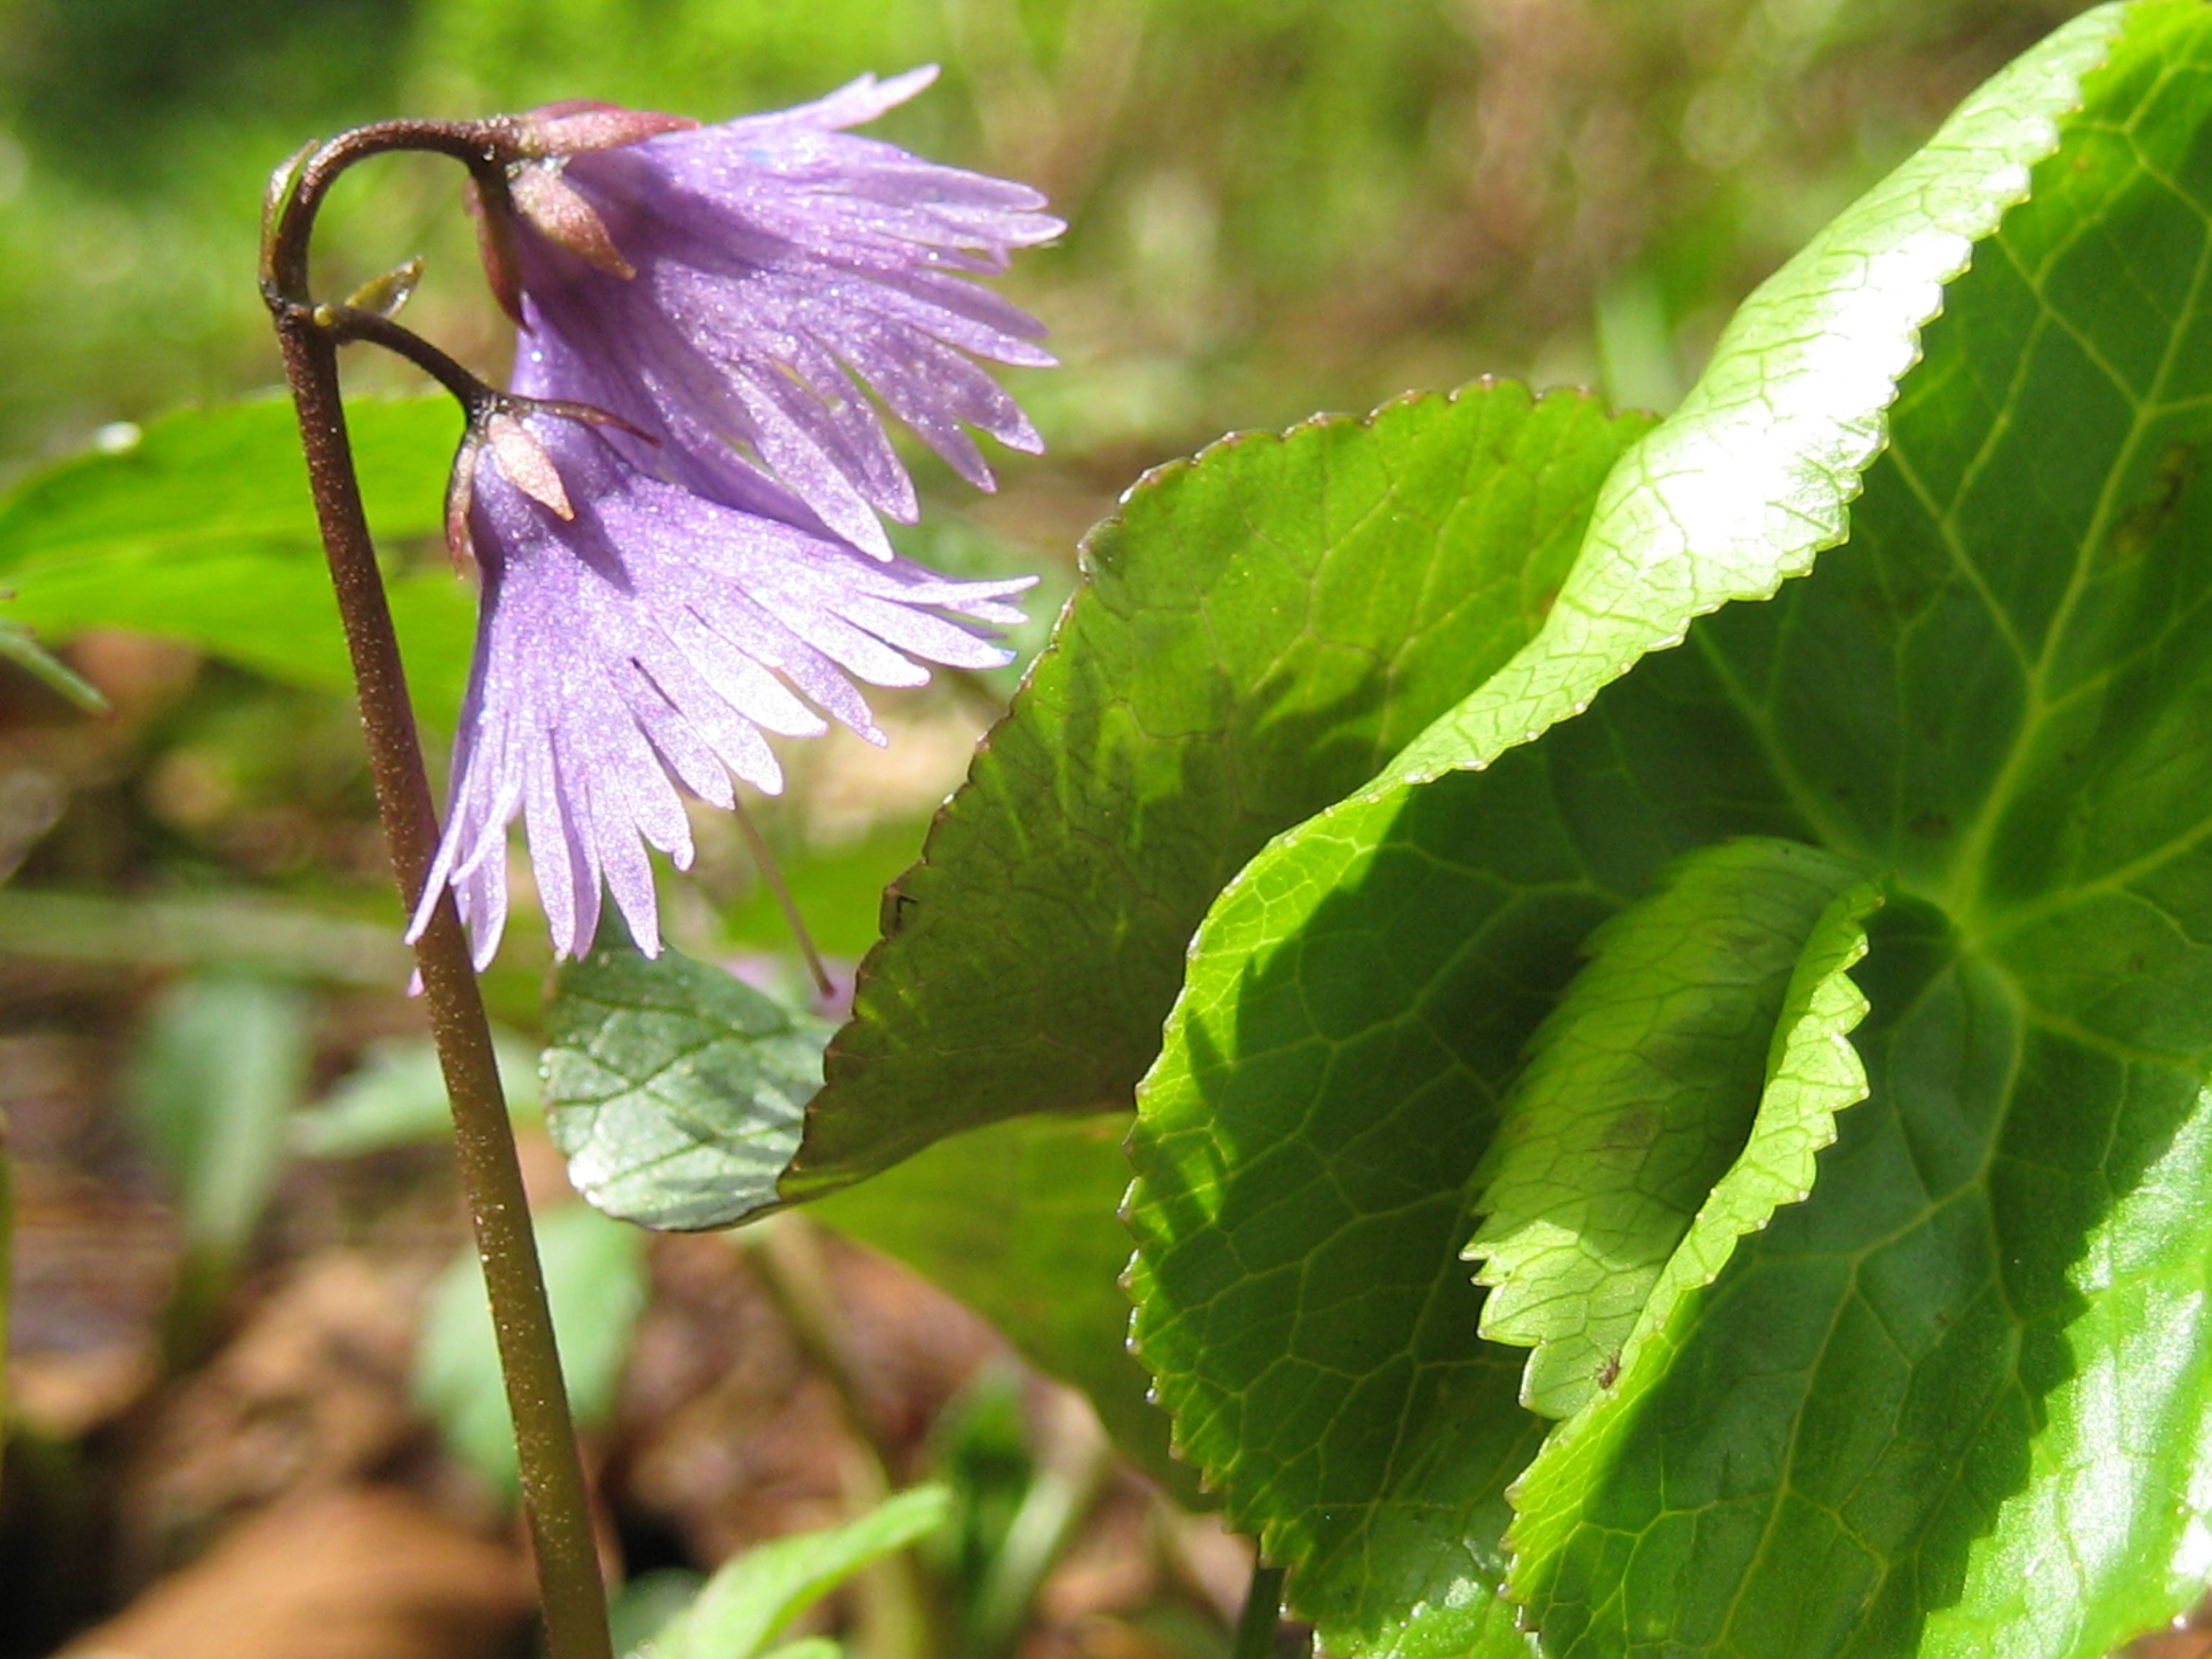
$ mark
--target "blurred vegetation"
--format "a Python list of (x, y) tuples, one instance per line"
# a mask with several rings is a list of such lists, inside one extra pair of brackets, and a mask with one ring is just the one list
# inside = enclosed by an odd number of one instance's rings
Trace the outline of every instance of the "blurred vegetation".
[[(883, 130), (923, 149), (1039, 182), (1073, 225), (1063, 247), (1019, 271), (1012, 286), (1049, 319), (1075, 369), (1030, 390), (1064, 459), (1155, 459), (1232, 424), (1267, 423), (1484, 372), (1595, 380), (1609, 348), (1628, 393), (1665, 394), (1741, 292), (1886, 165), (1904, 155), (1970, 84), (2080, 5), (2073, 0), (0, 0), (0, 458), (14, 464), (74, 447), (102, 423), (271, 381), (274, 369), (250, 276), (259, 188), (270, 167), (305, 138), (392, 112), (467, 114), (583, 94), (718, 117), (813, 95), (857, 73), (941, 61), (945, 82)], [(347, 196), (327, 245), (343, 277), (431, 253), (426, 324), (486, 361), (502, 350), (473, 279), (452, 168), (392, 163)]]
[[(1003, 459), (1001, 494), (981, 501), (919, 455), (926, 519), (902, 544), (949, 568), (1045, 570), (1024, 650), (1041, 643), (1083, 532), (1138, 472), (1235, 428), (1273, 426), (1488, 373), (1597, 386), (1618, 401), (1663, 408), (1680, 394), (1736, 301), (1834, 211), (1924, 138), (1959, 97), (2082, 0), (0, 0), (0, 484), (175, 405), (267, 389), (277, 367), (252, 275), (261, 195), (269, 170), (306, 140), (391, 113), (471, 115), (581, 95), (718, 118), (816, 96), (855, 75), (939, 61), (944, 79), (875, 130), (935, 156), (1037, 183), (1072, 227), (1001, 285), (1048, 322), (1066, 368), (1013, 377), (1050, 450)], [(155, 1125), (198, 1102), (104, 1057), (131, 1049), (156, 1057), (205, 989), (163, 992), (178, 969), (252, 969), (313, 994), (268, 992), (319, 1091), (420, 1024), (378, 942), (398, 924), (353, 720), (343, 702), (159, 643), (108, 635), (76, 641), (69, 658), (116, 709), (95, 722), (14, 667), (0, 665), (0, 1084), (26, 1218), (15, 1326), (24, 1362), (94, 1352), (132, 1312), (161, 1364), (221, 1333), (202, 1282), (186, 1340), (161, 1358), (161, 1319), (198, 1188), (125, 1125), (132, 1093)], [(880, 886), (902, 867), (1013, 676), (959, 677), (884, 703), (889, 751), (836, 739), (787, 746), (793, 787), (762, 818), (827, 950), (849, 959), (872, 939)], [(419, 252), (430, 262), (408, 321), (489, 374), (507, 354), (449, 164), (404, 157), (349, 175), (325, 218), (319, 281), (332, 293)], [(202, 1227), (226, 1288), (257, 1264), (385, 1236), (428, 1208), (449, 1229), (450, 1193), (394, 1208), (387, 1183), (430, 1179), (406, 1163), (382, 1167), (374, 1205), (319, 1164), (253, 1175), (276, 1208), (250, 1246), (229, 1211)], [(668, 889), (669, 933), (687, 948), (773, 975), (787, 936), (728, 823), (709, 815), (695, 873)], [(61, 1558), (94, 1559), (51, 1516), (94, 1510), (73, 1438), (142, 1401), (120, 1384), (107, 1403), (54, 1407), (12, 1453), (52, 1501), (9, 1495), (43, 1547), (0, 1568), (0, 1604)], [(517, 918), (489, 991), (498, 1018), (533, 1032), (546, 948), (518, 871)], [(39, 1626), (50, 1634), (112, 1602), (178, 1543), (167, 1537), (57, 1595)], [(156, 1249), (114, 1219), (167, 1199), (171, 1243)], [(365, 356), (349, 366), (356, 387), (412, 388), (405, 368)]]
[[(171, 406), (269, 386), (276, 363), (250, 273), (267, 171), (305, 139), (392, 112), (471, 114), (583, 94), (717, 118), (815, 95), (858, 73), (941, 62), (943, 82), (880, 130), (927, 153), (1039, 183), (1072, 224), (1061, 245), (1026, 258), (1004, 285), (1049, 323), (1066, 368), (1014, 376), (1051, 447), (1045, 458), (1004, 457), (1002, 494), (979, 501), (920, 456), (927, 513), (905, 544), (953, 569), (1045, 569), (1025, 647), (1035, 647), (1071, 574), (1073, 543), (1137, 472), (1236, 427), (1273, 426), (1488, 373), (1599, 386), (1618, 401), (1664, 408), (1679, 395), (1734, 302), (1820, 222), (1922, 138), (1967, 88), (2080, 4), (2069, 0), (0, 0), (0, 481)], [(345, 713), (223, 669), (130, 659), (112, 672), (179, 682), (135, 698), (64, 780), (72, 805), (22, 878), (82, 886), (240, 880), (386, 899)], [(801, 783), (769, 825), (841, 950), (872, 932), (873, 891), (897, 869), (1006, 677), (938, 689), (892, 711), (938, 731), (860, 780), (839, 750), (793, 757)], [(431, 263), (410, 321), (490, 374), (510, 349), (483, 289), (451, 165), (404, 157), (349, 176), (325, 218), (321, 282), (335, 293), (418, 252)], [(781, 936), (733, 847), (708, 848), (698, 942), (773, 945)], [(411, 386), (405, 368), (364, 353), (349, 371), (362, 388)], [(49, 693), (19, 686), (12, 698), (44, 720), (64, 718)], [(817, 877), (804, 868), (822, 842), (860, 850)], [(531, 985), (506, 1010), (526, 1022)]]

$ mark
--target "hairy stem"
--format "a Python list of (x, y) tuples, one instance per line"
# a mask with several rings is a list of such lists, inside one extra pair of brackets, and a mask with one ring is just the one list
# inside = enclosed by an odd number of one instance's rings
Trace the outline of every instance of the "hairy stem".
[[(552, 1659), (611, 1659), (605, 1596), (586, 1490), (526, 1196), (478, 985), (451, 893), (443, 894), (416, 949), (424, 998), (452, 1105), (459, 1164), (471, 1206), (515, 1432), (520, 1474)], [(271, 307), (298, 414), (315, 505), (352, 662), (379, 806), (402, 897), (410, 915), (422, 890), (437, 841), (437, 825), (397, 642), (361, 499), (341, 403), (336, 341), (301, 295), (271, 295)], [(304, 275), (306, 251), (282, 245), (289, 228), (303, 241), (312, 214), (286, 213), (270, 269)]]

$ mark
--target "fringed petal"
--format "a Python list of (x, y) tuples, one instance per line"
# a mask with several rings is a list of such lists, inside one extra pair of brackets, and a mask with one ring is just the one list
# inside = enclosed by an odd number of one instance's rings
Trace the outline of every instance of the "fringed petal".
[[(563, 418), (526, 417), (561, 476), (575, 516), (565, 520), (489, 465), (477, 471), (470, 523), (484, 585), (477, 641), (434, 880), (453, 888), (481, 966), (496, 948), (507, 912), (505, 834), (520, 814), (556, 953), (574, 957), (589, 950), (607, 892), (643, 951), (659, 949), (649, 846), (688, 866), (693, 843), (679, 789), (727, 809), (735, 803), (732, 775), (770, 793), (781, 788), (782, 772), (763, 734), (818, 736), (830, 716), (876, 742), (884, 740), (854, 681), (889, 686), (926, 683), (930, 664), (981, 668), (1006, 659), (981, 625), (1020, 618), (1006, 600), (1027, 581), (954, 582), (903, 559), (882, 563), (848, 544), (708, 499), (631, 465), (617, 436)], [(435, 899), (426, 896), (414, 925), (423, 926)]]

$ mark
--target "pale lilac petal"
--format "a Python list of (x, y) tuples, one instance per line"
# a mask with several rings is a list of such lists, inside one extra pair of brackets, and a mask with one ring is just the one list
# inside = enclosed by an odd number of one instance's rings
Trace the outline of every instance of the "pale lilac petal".
[[(635, 275), (606, 271), (526, 225), (520, 244), (526, 343), (517, 368), (517, 390), (599, 404), (659, 441), (659, 456), (623, 450), (635, 465), (732, 507), (823, 528), (882, 559), (891, 556), (876, 515), (910, 523), (917, 511), (912, 485), (861, 383), (967, 479), (989, 489), (993, 475), (969, 427), (1020, 450), (1041, 447), (1034, 427), (973, 359), (1030, 366), (1050, 364), (1035, 319), (966, 278), (1004, 270), (1014, 250), (1049, 240), (1064, 228), (1029, 187), (922, 161), (895, 146), (844, 132), (918, 92), (934, 74), (920, 70), (879, 82), (867, 76), (814, 104), (568, 157), (562, 178), (597, 214)], [(801, 499), (805, 515), (793, 519), (760, 486)]]
[(1028, 581), (954, 582), (903, 559), (879, 562), (854, 547), (787, 523), (738, 510), (631, 465), (618, 433), (534, 414), (526, 422), (558, 469), (575, 517), (565, 521), (488, 465), (477, 471), (470, 524), (483, 583), (477, 656), (455, 747), (447, 830), (435, 857), (434, 878), (454, 889), (480, 964), (489, 960), (507, 915), (505, 830), (520, 815), (550, 933), (561, 957), (588, 951), (608, 892), (641, 950), (659, 948), (648, 846), (687, 864), (692, 842), (678, 787), (726, 808), (734, 803), (732, 775), (774, 793), (782, 775), (763, 732), (811, 737), (825, 730), (824, 714), (882, 741), (854, 680), (896, 686), (926, 682), (928, 663), (979, 668), (1007, 659), (977, 624), (1020, 617), (1006, 601)]

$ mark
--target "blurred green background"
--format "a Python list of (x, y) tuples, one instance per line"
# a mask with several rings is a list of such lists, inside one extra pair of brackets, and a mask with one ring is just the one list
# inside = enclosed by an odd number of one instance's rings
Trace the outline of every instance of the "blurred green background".
[[(1587, 381), (1645, 402), (1669, 395), (1741, 292), (1875, 175), (1917, 143), (1966, 88), (2081, 5), (2062, 0), (4, 0), (0, 30), (0, 465), (64, 453), (105, 422), (271, 382), (274, 369), (250, 276), (258, 197), (267, 170), (305, 138), (392, 112), (473, 114), (581, 94), (719, 118), (814, 95), (857, 73), (942, 62), (940, 87), (882, 128), (920, 149), (1039, 183), (1073, 226), (1061, 249), (1024, 264), (1012, 287), (1050, 320), (1074, 371), (1030, 389), (1061, 465), (1158, 459), (1231, 425), (1268, 424), (1486, 372)], [(350, 192), (330, 229), (331, 264), (349, 276), (427, 252), (434, 263), (421, 324), (483, 360), (501, 355), (471, 273), (452, 168), (392, 163)]]
[[(1024, 648), (1036, 645), (1072, 576), (1074, 543), (1139, 471), (1237, 427), (1270, 427), (1490, 374), (1597, 386), (1619, 402), (1664, 409), (1680, 394), (1734, 303), (1821, 222), (1924, 137), (1965, 89), (2080, 6), (2072, 0), (0, 0), (0, 483), (172, 406), (270, 387), (276, 362), (251, 275), (263, 180), (302, 140), (391, 113), (475, 114), (580, 94), (718, 118), (816, 95), (859, 73), (940, 62), (940, 84), (877, 129), (929, 154), (1039, 184), (1072, 226), (1060, 246), (1025, 257), (1004, 286), (1048, 322), (1066, 368), (1012, 377), (1050, 446), (1044, 458), (1004, 457), (1002, 493), (979, 499), (919, 456), (927, 514), (906, 546), (953, 568), (1044, 571)], [(366, 915), (389, 915), (346, 713), (326, 695), (276, 690), (248, 674), (92, 640), (76, 654), (125, 705), (109, 726), (11, 822), (0, 800), (0, 870), (27, 858), (24, 882), (96, 888), (228, 880), (354, 894)], [(840, 867), (799, 878), (830, 949), (857, 953), (873, 932), (873, 892), (908, 855), (1008, 676), (893, 701), (892, 717), (919, 734), (863, 769), (835, 744), (793, 756), (799, 784), (769, 827), (798, 866), (834, 849)], [(430, 263), (409, 321), (489, 374), (509, 349), (478, 276), (455, 167), (406, 157), (356, 170), (325, 216), (319, 281), (333, 293), (417, 252)], [(675, 933), (698, 945), (775, 942), (779, 926), (744, 907), (752, 883), (743, 855), (720, 843), (705, 849), (704, 908)], [(364, 354), (349, 370), (358, 388), (410, 387), (410, 370)], [(45, 693), (18, 695), (16, 714), (40, 725), (62, 718)]]
[[(394, 113), (473, 115), (581, 95), (717, 118), (816, 96), (857, 74), (941, 63), (939, 86), (871, 130), (932, 155), (1037, 184), (1071, 224), (1060, 245), (1024, 257), (1002, 288), (1047, 321), (1066, 367), (1010, 377), (1050, 447), (1000, 460), (1001, 491), (980, 498), (911, 447), (926, 517), (901, 544), (953, 570), (1043, 572), (1022, 648), (1033, 652), (1073, 579), (1077, 540), (1140, 472), (1237, 428), (1272, 427), (1492, 374), (1598, 386), (1616, 401), (1664, 410), (1682, 392), (1735, 302), (1837, 210), (1922, 141), (1968, 88), (2081, 6), (2078, 0), (0, 0), (0, 490), (88, 446), (118, 448), (166, 409), (270, 389), (277, 365), (252, 276), (261, 194), (270, 170), (306, 140)], [(15, 1431), (0, 1506), (0, 1607), (28, 1608), (0, 1655), (33, 1654), (204, 1542), (229, 1498), (179, 1498), (131, 1449), (161, 1443), (228, 1331), (248, 1330), (262, 1292), (345, 1250), (427, 1284), (459, 1243), (443, 1160), (407, 1150), (437, 1132), (357, 731), (343, 697), (156, 638), (106, 632), (57, 642), (115, 705), (97, 720), (0, 664), (0, 1115), (16, 1161)], [(879, 697), (890, 750), (836, 738), (785, 747), (793, 787), (759, 814), (824, 949), (850, 961), (873, 939), (879, 889), (904, 866), (1016, 677), (1014, 670)], [(317, 280), (331, 294), (420, 252), (429, 269), (406, 320), (489, 375), (503, 371), (508, 341), (479, 278), (457, 168), (392, 157), (349, 174), (323, 218)], [(791, 972), (787, 933), (727, 819), (702, 813), (698, 868), (663, 888), (669, 935), (686, 949), (770, 976)], [(659, 1431), (641, 1421), (607, 1491), (633, 1564), (706, 1566), (763, 1521), (734, 1506), (678, 1524), (621, 1463)], [(547, 947), (517, 860), (517, 915), (487, 989), (522, 1054), (537, 1029)], [(465, 612), (412, 667), (453, 701)], [(1183, 1598), (1199, 1633), (1112, 1651), (1204, 1656), (1219, 1646), (1218, 1619)], [(668, 1317), (670, 1262), (709, 1242), (656, 1240), (650, 1321)], [(416, 390), (404, 367), (365, 356), (348, 366), (358, 389)], [(443, 552), (420, 536), (392, 538), (395, 564), (443, 582)], [(915, 1407), (908, 1468), (954, 1468)], [(291, 1126), (289, 1162), (267, 1149), (296, 1106), (321, 1096), (325, 1112)], [(253, 1030), (262, 1085), (249, 1102), (233, 1084)], [(411, 530), (435, 523), (428, 487)]]

